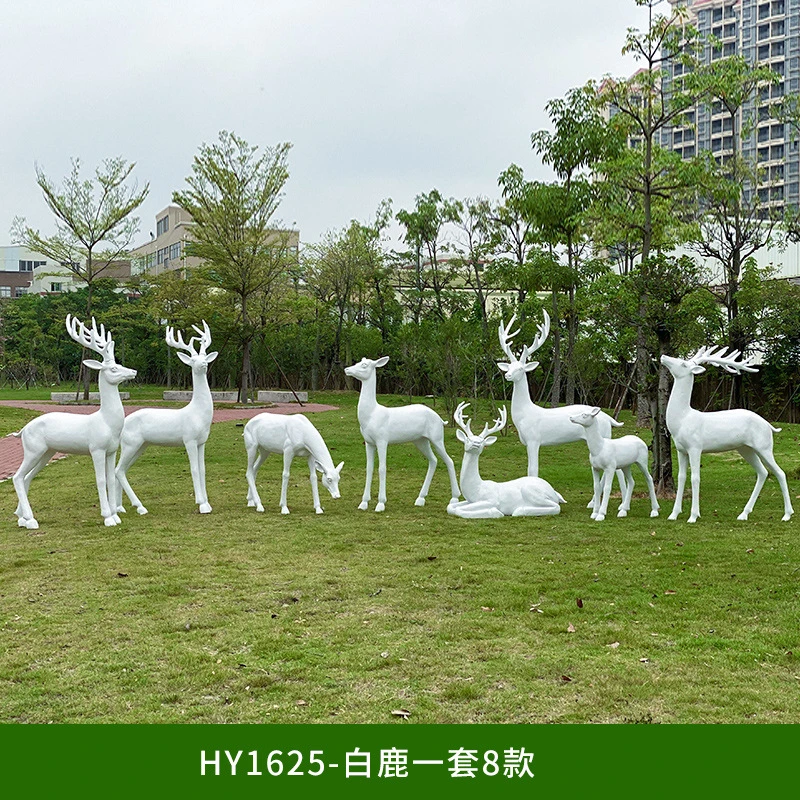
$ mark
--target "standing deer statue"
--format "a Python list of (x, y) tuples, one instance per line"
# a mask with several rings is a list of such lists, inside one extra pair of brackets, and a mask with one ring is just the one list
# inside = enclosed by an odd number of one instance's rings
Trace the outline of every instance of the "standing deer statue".
[[(501, 348), (508, 358), (509, 362), (498, 362), (497, 366), (505, 375), (505, 379), (513, 383), (511, 410), (512, 421), (517, 429), (520, 440), (528, 449), (528, 476), (539, 476), (539, 447), (568, 443), (586, 439), (585, 429), (571, 421), (572, 416), (590, 411), (592, 407), (580, 404), (551, 408), (546, 408), (536, 405), (531, 399), (526, 373), (535, 370), (539, 362), (528, 360), (529, 356), (538, 351), (548, 337), (550, 326), (550, 317), (545, 310), (544, 319), (530, 347), (525, 345), (518, 356), (512, 351), (511, 341), (520, 331), (510, 332), (517, 318), (514, 314), (507, 326), (500, 324), (498, 332)], [(623, 425), (604, 412), (600, 412), (597, 421), (599, 433), (605, 439), (611, 439), (611, 428)], [(616, 473), (623, 495), (625, 492), (625, 477), (620, 469)]]
[(669, 519), (676, 520), (681, 511), (688, 464), (691, 469), (692, 502), (688, 522), (694, 523), (700, 515), (699, 504), (700, 470), (701, 453), (737, 450), (756, 472), (756, 483), (751, 495), (738, 519), (747, 521), (770, 470), (775, 475), (780, 486), (784, 502), (783, 522), (789, 520), (793, 513), (785, 474), (775, 461), (773, 454), (773, 432), (781, 431), (753, 412), (745, 409), (733, 409), (715, 412), (700, 412), (690, 406), (694, 377), (706, 371), (702, 364), (708, 363), (734, 373), (758, 371), (752, 365), (753, 358), (740, 359), (740, 351), (727, 352), (727, 348), (704, 347), (686, 360), (662, 355), (661, 360), (673, 376), (674, 382), (667, 405), (666, 418), (667, 427), (675, 443), (679, 462), (679, 472), (675, 503)]
[(465, 447), (460, 476), (461, 488), (466, 500), (448, 505), (447, 513), (464, 518), (496, 518), (504, 516), (539, 516), (560, 514), (560, 504), (566, 501), (546, 480), (532, 476), (528, 476), (504, 482), (486, 481), (480, 477), (478, 465), (480, 455), (485, 447), (494, 443), (496, 438), (493, 434), (503, 429), (506, 423), (507, 415), (505, 407), (501, 407), (500, 414), (490, 429), (488, 423), (477, 437), (470, 429), (470, 419), (464, 419), (463, 413), (470, 403), (463, 402), (458, 405), (454, 418), (459, 428), (455, 434)]
[(20, 431), (24, 452), (23, 461), (12, 480), (19, 501), (16, 511), (19, 526), (34, 529), (39, 528), (28, 499), (28, 491), (33, 478), (57, 452), (90, 455), (94, 466), (101, 513), (107, 527), (121, 523), (116, 511), (116, 491), (114, 469), (114, 461), (124, 423), (124, 410), (119, 394), (119, 384), (136, 376), (136, 371), (117, 364), (114, 357), (114, 341), (102, 324), (98, 328), (94, 318), (90, 329), (71, 315), (66, 316), (66, 328), (71, 338), (83, 346), (102, 356), (102, 361), (87, 359), (82, 362), (85, 366), (99, 371), (100, 409), (89, 415), (54, 412), (41, 415), (30, 422)]
[(629, 435), (614, 439), (603, 439), (598, 429), (597, 420), (601, 410), (598, 406), (588, 411), (571, 417), (572, 422), (585, 428), (594, 481), (591, 518), (601, 522), (606, 516), (615, 470), (622, 469), (626, 480), (626, 488), (617, 516), (626, 517), (629, 510), (634, 487), (631, 466), (635, 463), (642, 472), (647, 482), (651, 504), (651, 518), (659, 515), (659, 507), (652, 478), (648, 468), (648, 449), (646, 443), (637, 436)]
[(364, 358), (359, 362), (344, 369), (347, 375), (356, 378), (362, 382), (357, 412), (360, 429), (366, 445), (366, 484), (359, 510), (366, 510), (371, 497), (371, 487), (376, 451), (378, 456), (379, 490), (376, 512), (384, 512), (386, 500), (386, 455), (388, 445), (396, 443), (413, 443), (428, 460), (428, 470), (415, 505), (423, 507), (437, 464), (433, 449), (443, 459), (447, 467), (451, 486), (451, 502), (457, 502), (460, 495), (454, 464), (444, 447), (444, 420), (433, 410), (420, 403), (397, 408), (389, 408), (379, 405), (376, 398), (376, 369), (385, 365), (390, 359), (386, 356), (376, 360)]
[[(148, 514), (147, 510), (132, 489), (127, 478), (127, 471), (149, 445), (184, 446), (188, 456), (192, 477), (196, 503), (203, 514), (212, 512), (206, 490), (204, 449), (208, 438), (213, 416), (213, 402), (207, 379), (208, 365), (218, 356), (217, 352), (206, 353), (211, 341), (211, 334), (207, 323), (203, 321), (203, 328), (192, 326), (197, 334), (186, 343), (180, 330), (176, 336), (173, 327), (167, 327), (166, 338), (167, 345), (176, 349), (178, 358), (192, 369), (193, 394), (190, 403), (181, 409), (142, 409), (131, 414), (126, 418), (121, 440), (121, 454), (116, 468), (117, 488), (117, 511), (124, 512), (122, 493), (123, 489), (139, 514)], [(199, 350), (193, 345), (199, 343)]]
[(335, 500), (341, 496), (338, 487), (343, 461), (335, 467), (330, 453), (321, 435), (312, 423), (301, 413), (285, 416), (268, 413), (262, 413), (253, 417), (246, 425), (243, 433), (248, 459), (246, 475), (248, 486), (247, 507), (255, 507), (257, 512), (263, 512), (264, 508), (256, 487), (257, 473), (269, 453), (281, 453), (283, 457), (282, 484), (280, 502), (281, 514), (290, 514), (287, 504), (287, 494), (291, 463), (295, 456), (307, 458), (309, 468), (313, 502), (317, 514), (323, 514), (323, 509), (320, 503), (316, 471), (321, 472), (323, 484)]

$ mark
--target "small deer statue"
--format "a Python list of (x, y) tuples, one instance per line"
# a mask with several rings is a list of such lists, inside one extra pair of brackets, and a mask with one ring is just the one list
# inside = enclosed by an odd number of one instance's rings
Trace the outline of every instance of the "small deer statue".
[(379, 493), (375, 512), (384, 512), (386, 500), (386, 456), (388, 444), (413, 443), (428, 460), (428, 470), (415, 505), (423, 507), (437, 464), (433, 449), (443, 459), (447, 467), (451, 486), (451, 502), (458, 502), (460, 493), (454, 465), (444, 446), (444, 420), (433, 410), (423, 404), (414, 404), (396, 408), (389, 408), (378, 404), (376, 397), (376, 369), (385, 365), (390, 359), (386, 356), (376, 360), (364, 358), (359, 362), (344, 369), (347, 375), (356, 378), (362, 382), (357, 412), (360, 429), (366, 445), (366, 485), (359, 509), (366, 510), (371, 497), (371, 487), (375, 455), (377, 451), (379, 466)]
[[(541, 348), (549, 333), (551, 319), (545, 310), (543, 323), (539, 326), (537, 334), (530, 346), (524, 346), (518, 356), (512, 351), (511, 342), (519, 331), (511, 331), (517, 317), (513, 315), (507, 326), (500, 324), (498, 333), (501, 347), (509, 362), (498, 362), (497, 366), (505, 375), (505, 379), (513, 383), (511, 407), (511, 415), (521, 442), (528, 450), (528, 476), (539, 476), (539, 447), (567, 443), (585, 439), (585, 430), (571, 421), (571, 416), (590, 411), (592, 407), (587, 405), (571, 405), (562, 407), (546, 408), (536, 405), (531, 399), (526, 373), (535, 370), (539, 362), (528, 360), (529, 356)], [(597, 421), (599, 433), (605, 439), (611, 439), (611, 428), (623, 425), (604, 412), (600, 412)], [(622, 470), (616, 470), (621, 491), (625, 492), (625, 479)]]
[(479, 457), (485, 447), (494, 443), (496, 438), (493, 434), (503, 429), (506, 423), (507, 415), (505, 407), (501, 407), (500, 414), (490, 429), (488, 423), (477, 437), (470, 429), (470, 419), (464, 419), (463, 413), (470, 403), (461, 402), (455, 413), (455, 420), (460, 429), (456, 431), (456, 436), (464, 445), (464, 455), (460, 474), (461, 488), (466, 500), (452, 503), (446, 508), (449, 514), (465, 518), (496, 518), (504, 516), (539, 516), (560, 514), (560, 504), (566, 501), (546, 480), (533, 476), (528, 476), (504, 482), (486, 481), (481, 478), (478, 469)]
[[(139, 514), (148, 514), (147, 510), (132, 489), (127, 478), (127, 471), (149, 445), (184, 446), (189, 459), (196, 503), (203, 514), (212, 512), (206, 490), (204, 449), (208, 438), (213, 416), (213, 402), (207, 379), (208, 365), (218, 356), (217, 352), (206, 353), (211, 341), (211, 334), (207, 323), (203, 321), (203, 328), (192, 326), (197, 334), (186, 343), (180, 330), (176, 336), (173, 327), (166, 327), (166, 343), (177, 350), (178, 358), (192, 370), (193, 395), (189, 404), (180, 409), (142, 409), (131, 414), (126, 418), (121, 440), (121, 454), (116, 468), (117, 488), (117, 510), (123, 513), (122, 496), (123, 489)], [(197, 341), (199, 350), (193, 345)]]
[(688, 522), (693, 523), (699, 516), (700, 461), (702, 452), (721, 452), (737, 450), (756, 472), (757, 480), (751, 495), (738, 519), (747, 521), (770, 470), (775, 475), (780, 486), (784, 502), (783, 521), (788, 521), (793, 513), (785, 474), (775, 461), (773, 453), (773, 433), (781, 431), (753, 412), (745, 409), (732, 409), (715, 412), (700, 412), (690, 406), (694, 376), (705, 372), (704, 364), (712, 364), (732, 373), (755, 372), (756, 368), (752, 366), (753, 358), (740, 359), (741, 352), (735, 350), (729, 353), (727, 348), (704, 347), (688, 358), (683, 359), (662, 355), (661, 362), (672, 374), (674, 381), (666, 410), (666, 423), (675, 444), (679, 461), (679, 472), (675, 503), (669, 519), (676, 520), (681, 511), (688, 464), (691, 469), (692, 502)]
[(651, 503), (651, 518), (659, 515), (659, 507), (652, 478), (648, 468), (648, 449), (646, 443), (640, 438), (634, 435), (629, 435), (614, 439), (604, 439), (600, 434), (597, 422), (601, 409), (596, 407), (571, 417), (572, 422), (583, 427), (586, 432), (586, 439), (589, 450), (594, 482), (591, 518), (597, 521), (605, 520), (615, 471), (621, 468), (626, 478), (622, 502), (617, 513), (617, 517), (626, 517), (629, 510), (634, 484), (631, 469), (632, 464), (636, 464), (642, 472), (647, 482)]
[(332, 498), (338, 499), (340, 495), (338, 485), (344, 461), (335, 466), (323, 438), (314, 425), (302, 413), (285, 416), (269, 413), (262, 413), (253, 417), (246, 425), (243, 433), (248, 459), (246, 475), (248, 484), (247, 505), (262, 513), (264, 509), (256, 487), (257, 473), (269, 453), (281, 453), (283, 457), (282, 484), (280, 502), (281, 514), (290, 514), (287, 504), (287, 492), (291, 464), (295, 456), (307, 458), (314, 506), (317, 514), (323, 513), (318, 490), (317, 471), (321, 472), (323, 485), (330, 493)]
[(24, 452), (23, 461), (12, 480), (19, 501), (16, 511), (19, 526), (34, 529), (39, 528), (28, 499), (28, 491), (33, 478), (57, 452), (90, 455), (93, 461), (101, 512), (106, 526), (119, 525), (120, 519), (115, 510), (116, 490), (114, 472), (114, 461), (124, 423), (124, 410), (119, 394), (119, 384), (136, 376), (136, 371), (117, 364), (114, 357), (114, 341), (102, 324), (98, 328), (94, 318), (90, 329), (71, 315), (66, 316), (66, 328), (71, 338), (83, 346), (102, 356), (102, 361), (87, 359), (82, 362), (85, 366), (99, 371), (100, 409), (91, 415), (82, 415), (60, 412), (47, 413), (32, 420), (20, 431)]

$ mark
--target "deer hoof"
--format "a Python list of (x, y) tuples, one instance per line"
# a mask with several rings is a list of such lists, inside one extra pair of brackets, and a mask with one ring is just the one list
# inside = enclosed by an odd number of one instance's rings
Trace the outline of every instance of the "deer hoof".
[(317, 515), (325, 513), (324, 512), (324, 509), (321, 507), (317, 507), (315, 510)]
[(264, 506), (260, 504), (259, 504), (255, 506), (257, 512), (262, 513), (265, 511)]
[(248, 499), (247, 503), (247, 507), (256, 507), (257, 505), (255, 501), (254, 500)]
[(782, 520), (783, 521), (789, 521), (791, 518), (792, 514), (791, 513), (787, 513), (783, 515)]
[(690, 516), (687, 521), (687, 522), (691, 523), (695, 523), (698, 517), (696, 516)]
[(619, 518), (627, 517), (627, 513), (628, 513), (626, 509), (619, 509), (617, 516)]
[(596, 519), (597, 515), (595, 512), (592, 512), (592, 513), (590, 516), (591, 519), (594, 520)]
[(289, 507), (283, 506), (281, 509), (281, 514), (286, 515), (288, 515), (290, 512), (288, 508)]
[(121, 524), (121, 519), (118, 514), (114, 513), (116, 514), (112, 515), (113, 518), (116, 524)]
[(745, 521), (747, 520), (749, 515), (745, 512), (744, 511), (738, 515), (737, 520), (741, 521)]
[(605, 515), (601, 514), (597, 514), (595, 517), (595, 521), (602, 521), (605, 519)]
[(674, 512), (668, 516), (668, 520), (672, 520), (673, 521), (677, 520), (678, 516), (678, 514)]
[(29, 521), (25, 519), (26, 518), (20, 516), (18, 519), (18, 527), (27, 527), (27, 522)]
[(424, 497), (418, 497), (415, 501), (415, 506), (421, 507), (425, 505), (426, 501)]
[(104, 518), (104, 523), (106, 527), (110, 527), (118, 525), (117, 524), (116, 520), (115, 522), (114, 516), (111, 516)]
[(116, 512), (117, 514), (126, 513), (126, 510), (124, 506), (121, 505), (116, 508)]
[(363, 501), (358, 507), (358, 509), (363, 511), (368, 509), (368, 503), (367, 501)]
[(586, 507), (587, 508), (592, 508), (594, 504), (594, 500), (590, 500)]
[(202, 514), (208, 514), (212, 512), (212, 508), (208, 502), (201, 504), (199, 507), (199, 512)]
[(375, 510), (377, 512), (383, 512), (385, 509), (385, 504), (382, 502), (380, 502), (376, 505)]
[(145, 515), (149, 512), (148, 511), (143, 505), (137, 507), (137, 513), (140, 515)]
[(31, 518), (24, 521), (24, 527), (30, 530), (34, 530), (39, 528), (39, 525), (35, 518)]
[(652, 511), (651, 509), (650, 516), (651, 518), (658, 517), (659, 515), (659, 510), (657, 509), (653, 509)]

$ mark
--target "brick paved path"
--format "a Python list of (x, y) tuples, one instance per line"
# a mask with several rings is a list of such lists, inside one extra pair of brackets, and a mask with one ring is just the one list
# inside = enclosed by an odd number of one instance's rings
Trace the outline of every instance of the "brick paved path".
[[(295, 403), (287, 403), (268, 408), (249, 408), (219, 407), (214, 410), (213, 422), (250, 419), (258, 414), (266, 411), (277, 414), (308, 413), (336, 410), (335, 406), (307, 403), (300, 407)], [(0, 482), (12, 476), (22, 462), (23, 452), (21, 439), (10, 435), (0, 439)], [(43, 401), (36, 402), (18, 401), (0, 401), (0, 415), (4, 406), (23, 408), (44, 412), (59, 411), (82, 414), (90, 414), (98, 410), (98, 406), (85, 405), (67, 406), (50, 403)], [(126, 415), (145, 406), (125, 406)], [(52, 460), (68, 457), (63, 454), (56, 454)]]

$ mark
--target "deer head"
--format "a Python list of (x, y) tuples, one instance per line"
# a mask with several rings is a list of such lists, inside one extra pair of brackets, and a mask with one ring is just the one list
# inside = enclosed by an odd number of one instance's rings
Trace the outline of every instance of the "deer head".
[[(166, 343), (177, 350), (177, 357), (194, 371), (197, 370), (203, 374), (207, 372), (208, 366), (219, 354), (215, 351), (207, 354), (207, 348), (211, 342), (211, 332), (204, 319), (202, 323), (203, 327), (202, 331), (198, 326), (192, 325), (193, 330), (199, 335), (191, 337), (188, 343), (185, 342), (181, 331), (177, 331), (177, 339), (174, 327), (168, 326), (166, 330)], [(199, 342), (199, 351), (195, 349), (194, 342)]]
[(588, 428), (594, 424), (597, 416), (601, 411), (600, 407), (594, 407), (587, 412), (583, 412), (579, 414), (569, 417), (570, 421), (583, 427)]
[(323, 485), (329, 492), (334, 499), (340, 498), (340, 494), (338, 486), (342, 467), (344, 462), (340, 462), (337, 466), (327, 470), (318, 460), (315, 464), (316, 469), (321, 475), (321, 480)]
[(385, 356), (376, 360), (372, 360), (365, 357), (359, 362), (351, 366), (345, 368), (345, 374), (358, 379), (363, 382), (370, 379), (375, 373), (376, 368), (384, 366), (389, 360), (389, 356)]
[(519, 355), (515, 355), (511, 348), (511, 343), (514, 337), (518, 334), (520, 330), (511, 331), (516, 319), (516, 315), (513, 316), (507, 326), (500, 324), (498, 332), (501, 349), (508, 356), (509, 362), (497, 362), (497, 366), (505, 375), (506, 380), (515, 381), (524, 377), (526, 373), (533, 371), (540, 363), (536, 361), (528, 362), (528, 357), (540, 348), (548, 336), (550, 327), (550, 316), (544, 311), (544, 320), (539, 326), (537, 334), (530, 346), (524, 345)]
[(745, 372), (756, 372), (757, 368), (752, 366), (755, 356), (740, 358), (741, 352), (737, 350), (729, 352), (727, 347), (701, 347), (695, 354), (685, 359), (670, 357), (665, 355), (661, 355), (661, 363), (665, 365), (676, 380), (682, 378), (701, 374), (706, 371), (702, 365), (706, 363), (720, 367), (731, 373), (738, 374)]
[(484, 448), (496, 442), (496, 437), (492, 435), (504, 428), (507, 418), (507, 412), (504, 406), (499, 409), (500, 416), (495, 420), (494, 425), (490, 428), (488, 422), (479, 436), (472, 433), (469, 418), (464, 418), (463, 413), (470, 403), (462, 402), (458, 406), (454, 415), (454, 419), (459, 428), (456, 432), (457, 438), (464, 444), (465, 452), (473, 452), (480, 454)]
[(117, 385), (122, 382), (136, 377), (137, 372), (116, 363), (114, 356), (114, 342), (109, 331), (107, 333), (103, 324), (97, 327), (96, 319), (92, 316), (92, 326), (88, 328), (76, 318), (68, 314), (66, 318), (66, 329), (71, 338), (86, 348), (92, 350), (102, 356), (102, 362), (94, 359), (85, 359), (82, 363), (89, 368), (98, 370), (100, 374), (99, 379), (107, 382), (112, 385)]

